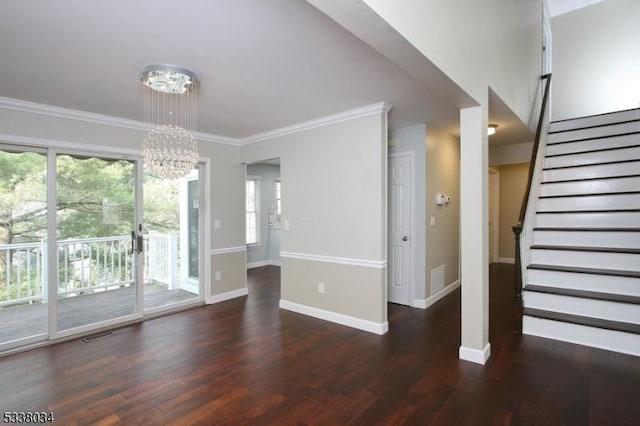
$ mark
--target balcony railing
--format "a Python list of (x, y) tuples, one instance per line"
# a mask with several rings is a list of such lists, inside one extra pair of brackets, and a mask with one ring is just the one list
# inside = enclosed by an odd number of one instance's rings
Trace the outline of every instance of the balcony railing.
[[(59, 298), (106, 291), (129, 286), (135, 282), (134, 256), (131, 252), (131, 236), (110, 237), (61, 240), (57, 242), (58, 285), (57, 294)], [(47, 282), (47, 241), (43, 240), (38, 242), (0, 245), (0, 307), (14, 305), (33, 303), (45, 303), (48, 297)], [(147, 234), (145, 238), (143, 283), (156, 282), (166, 284), (171, 290), (177, 281), (178, 257), (178, 240), (174, 234)]]

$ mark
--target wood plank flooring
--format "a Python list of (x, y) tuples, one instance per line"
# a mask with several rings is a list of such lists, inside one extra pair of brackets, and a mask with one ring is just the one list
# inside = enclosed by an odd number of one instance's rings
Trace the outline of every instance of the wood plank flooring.
[(640, 425), (640, 358), (527, 336), (511, 334), (512, 265), (492, 265), (490, 272), (490, 338), (493, 354), (485, 367), (457, 359), (460, 340), (460, 291), (456, 291), (425, 311), (389, 304), (390, 333), (379, 336), (278, 309), (279, 291), (279, 267), (266, 267), (249, 270), (249, 296), (168, 316), (116, 330), (113, 336), (90, 343), (75, 340), (0, 359), (0, 407), (4, 411), (53, 411), (57, 425), (98, 424), (199, 425), (218, 424), (291, 425), (372, 424), (466, 425)]

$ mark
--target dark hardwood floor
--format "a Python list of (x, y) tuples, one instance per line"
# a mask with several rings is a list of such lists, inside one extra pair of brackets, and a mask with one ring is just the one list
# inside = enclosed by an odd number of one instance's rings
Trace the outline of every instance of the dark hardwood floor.
[(249, 271), (249, 296), (164, 317), (116, 330), (113, 336), (86, 344), (80, 339), (0, 359), (0, 406), (3, 411), (52, 411), (58, 424), (185, 424), (235, 424), (278, 425), (301, 424), (536, 425), (640, 425), (640, 358), (511, 333), (512, 265), (492, 265), (491, 270), (490, 305), (490, 338), (493, 354), (485, 367), (457, 359), (460, 340), (460, 294), (459, 289), (426, 311), (394, 305), (389, 306), (390, 332), (382, 337), (278, 309), (279, 291), (279, 267), (264, 267)]

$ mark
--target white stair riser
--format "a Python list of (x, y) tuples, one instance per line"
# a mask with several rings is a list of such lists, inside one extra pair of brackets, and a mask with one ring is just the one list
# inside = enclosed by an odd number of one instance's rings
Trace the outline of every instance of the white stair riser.
[(526, 316), (523, 319), (523, 334), (528, 335), (536, 336), (604, 349), (633, 355), (640, 356), (640, 335), (636, 334), (614, 331), (543, 319)]
[(545, 211), (562, 211), (585, 210), (604, 210), (627, 209), (636, 209), (640, 208), (640, 194), (615, 194), (611, 195), (601, 195), (573, 197), (545, 198), (539, 198), (538, 210)]
[(640, 297), (640, 286), (637, 278), (590, 274), (532, 269), (527, 269), (527, 283), (542, 286), (548, 285), (549, 286), (569, 289), (626, 295)]
[(640, 248), (640, 232), (603, 232), (587, 231), (583, 232), (577, 231), (552, 231), (536, 230), (533, 234), (533, 243), (545, 245), (554, 244), (561, 244), (571, 246), (604, 247)]
[(622, 303), (592, 299), (526, 291), (523, 294), (523, 302), (525, 308), (532, 308), (555, 312), (571, 314), (589, 317), (636, 324), (640, 324), (640, 305)]
[(640, 254), (597, 252), (589, 252), (558, 250), (534, 249), (531, 252), (531, 263), (539, 264), (569, 266), (591, 268), (612, 269), (617, 270), (640, 271)]
[(547, 183), (540, 185), (540, 195), (569, 195), (595, 193), (617, 192), (626, 191), (640, 191), (640, 177), (630, 177), (628, 178), (615, 178), (592, 180), (573, 182)]
[(601, 139), (592, 139), (583, 141), (567, 143), (551, 144), (547, 145), (547, 155), (552, 155), (570, 153), (575, 153), (592, 150), (636, 145), (640, 143), (640, 134), (617, 136)]
[(605, 213), (575, 213), (553, 214), (546, 214), (538, 213), (536, 216), (536, 226), (541, 227), (595, 227), (600, 228), (604, 227), (629, 228), (640, 228), (640, 212), (609, 212)]
[(636, 120), (640, 119), (640, 109), (622, 111), (608, 114), (564, 120), (563, 121), (550, 123), (549, 130), (551, 132), (567, 130), (591, 126)]
[(571, 166), (585, 165), (601, 163), (605, 162), (640, 159), (640, 147), (633, 147), (608, 151), (584, 153), (555, 157), (545, 157), (544, 168), (564, 167)]
[(553, 133), (549, 134), (548, 143), (550, 144), (558, 142), (568, 141), (591, 138), (635, 132), (640, 132), (640, 121), (634, 121), (625, 123), (613, 124), (605, 126), (585, 128), (583, 129), (569, 130), (558, 133)]
[(596, 165), (579, 167), (566, 169), (548, 170), (544, 170), (542, 174), (542, 181), (564, 180), (571, 179), (580, 179), (609, 176), (616, 176), (640, 174), (640, 161), (628, 162), (603, 165)]

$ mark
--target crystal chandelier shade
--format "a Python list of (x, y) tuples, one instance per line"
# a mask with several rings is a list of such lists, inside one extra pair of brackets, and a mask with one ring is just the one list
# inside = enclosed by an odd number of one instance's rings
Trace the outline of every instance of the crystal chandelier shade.
[(198, 84), (195, 74), (185, 69), (163, 65), (152, 65), (144, 68), (140, 78), (143, 84), (144, 110), (144, 120), (152, 125), (153, 129), (146, 134), (143, 143), (143, 154), (145, 167), (156, 176), (171, 179), (186, 176), (196, 165), (199, 157), (197, 145), (191, 133), (195, 128), (196, 107), (195, 94)]

